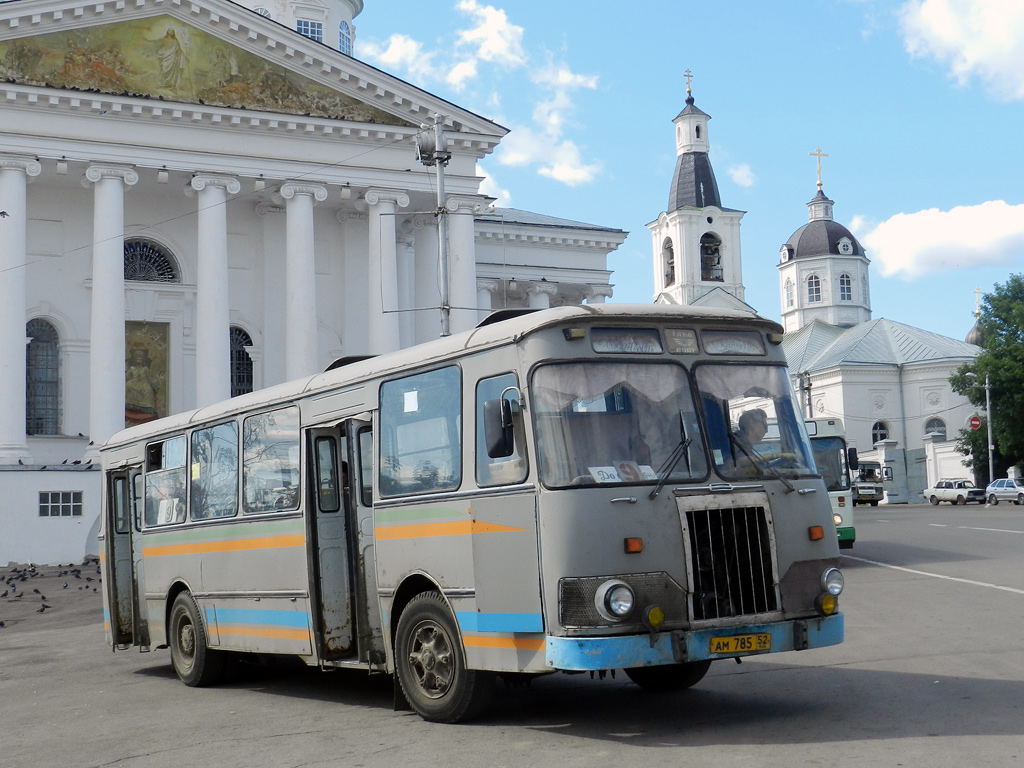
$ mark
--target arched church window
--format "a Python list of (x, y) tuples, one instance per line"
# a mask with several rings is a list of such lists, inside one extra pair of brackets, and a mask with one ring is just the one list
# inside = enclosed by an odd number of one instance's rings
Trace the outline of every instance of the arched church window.
[(664, 282), (664, 286), (668, 287), (674, 284), (676, 279), (675, 272), (675, 266), (674, 249), (671, 239), (666, 239), (663, 244), (662, 255)]
[(699, 140), (701, 137), (701, 127), (699, 124), (695, 126), (695, 138)]
[(707, 233), (700, 238), (701, 281), (716, 281), (720, 282), (724, 280), (721, 262), (721, 240), (713, 234)]
[(180, 273), (173, 257), (169, 251), (157, 242), (146, 238), (125, 239), (124, 250), (124, 280), (130, 281), (181, 283)]
[(253, 345), (251, 336), (243, 329), (233, 325), (230, 329), (230, 375), (231, 397), (249, 393), (253, 391), (253, 363), (247, 348)]
[(257, 7), (253, 9), (253, 10), (260, 15), (268, 18), (272, 18), (272, 14), (270, 10), (264, 7)]
[(947, 430), (945, 422), (940, 418), (932, 418), (927, 421), (925, 425), (925, 434), (937, 434), (941, 436), (941, 440), (946, 440)]
[(794, 306), (794, 285), (791, 279), (787, 278), (784, 286), (785, 296), (785, 304), (788, 309)]
[(868, 286), (867, 279), (866, 275), (862, 275), (861, 279), (862, 297), (861, 301), (865, 304), (869, 303), (868, 302)]
[(889, 439), (889, 428), (885, 421), (878, 421), (873, 424), (872, 429), (872, 444)]
[(849, 274), (844, 273), (839, 276), (839, 285), (840, 301), (852, 301), (852, 280)]
[(26, 335), (30, 340), (26, 348), (26, 435), (59, 435), (59, 338), (56, 330), (47, 320), (33, 319), (26, 324)]
[(808, 277), (806, 282), (807, 288), (807, 299), (809, 303), (821, 302), (821, 283), (820, 278), (816, 275), (813, 274)]
[(343, 20), (339, 25), (339, 51), (347, 55), (352, 55), (352, 43), (351, 30), (349, 24)]
[(317, 42), (323, 42), (323, 22), (306, 19), (296, 19), (296, 31), (300, 34), (305, 36)]

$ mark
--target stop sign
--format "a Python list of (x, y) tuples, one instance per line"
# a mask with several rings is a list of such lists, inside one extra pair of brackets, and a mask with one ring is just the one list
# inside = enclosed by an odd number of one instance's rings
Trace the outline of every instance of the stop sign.
[(982, 422), (979, 416), (975, 415), (969, 419), (969, 424), (972, 430), (976, 430), (980, 428)]

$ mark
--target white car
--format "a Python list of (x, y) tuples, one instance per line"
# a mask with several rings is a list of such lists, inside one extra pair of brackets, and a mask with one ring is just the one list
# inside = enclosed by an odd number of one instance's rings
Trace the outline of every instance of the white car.
[(984, 504), (986, 500), (986, 491), (975, 486), (972, 480), (964, 479), (944, 479), (936, 482), (935, 486), (924, 491), (924, 496), (934, 505), (944, 501), (956, 505), (964, 505), (970, 502)]

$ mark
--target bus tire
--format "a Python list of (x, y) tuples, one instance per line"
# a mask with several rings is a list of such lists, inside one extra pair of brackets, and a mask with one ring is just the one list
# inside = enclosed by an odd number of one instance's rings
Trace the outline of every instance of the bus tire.
[(452, 723), (467, 720), (481, 713), (489, 704), (494, 688), (494, 677), (492, 673), (467, 668), (456, 621), (441, 595), (436, 592), (424, 592), (413, 598), (400, 614), (395, 639), (395, 669), (402, 691), (412, 708), (424, 719), (431, 722)]
[(225, 664), (225, 656), (219, 651), (210, 649), (207, 642), (206, 633), (197, 604), (190, 592), (182, 592), (176, 598), (171, 608), (168, 638), (173, 669), (181, 681), (190, 687), (200, 687), (214, 684), (220, 680), (223, 675)]
[(695, 685), (701, 681), (707, 672), (711, 664), (711, 660), (704, 660), (671, 665), (638, 667), (624, 669), (627, 676), (637, 685), (647, 691), (658, 693), (667, 693), (686, 689)]

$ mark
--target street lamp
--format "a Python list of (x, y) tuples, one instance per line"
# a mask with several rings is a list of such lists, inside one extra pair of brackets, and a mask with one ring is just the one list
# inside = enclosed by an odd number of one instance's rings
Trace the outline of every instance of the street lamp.
[[(994, 448), (992, 430), (990, 387), (989, 375), (986, 373), (984, 386), (986, 397), (986, 411), (988, 454), (989, 484), (991, 484), (994, 480), (993, 452)], [(967, 372), (965, 377), (977, 381), (977, 374), (971, 372)]]

